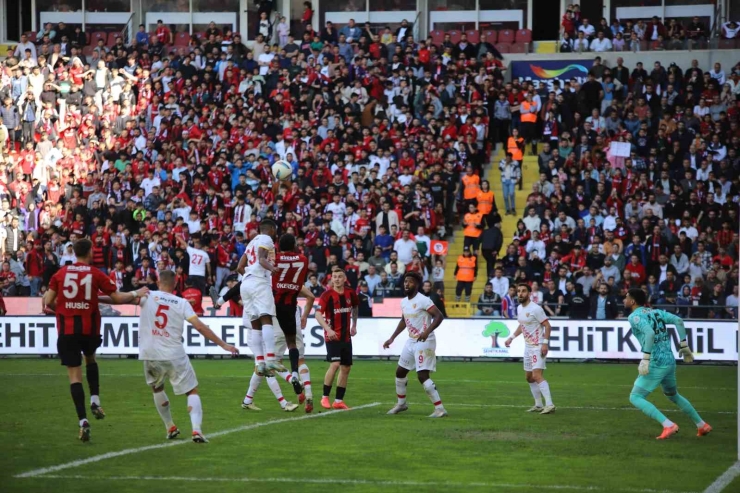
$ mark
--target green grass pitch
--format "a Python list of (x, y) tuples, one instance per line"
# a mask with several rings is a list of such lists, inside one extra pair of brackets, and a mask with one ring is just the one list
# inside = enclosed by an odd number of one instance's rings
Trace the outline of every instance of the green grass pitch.
[[(520, 363), (469, 363), (440, 361), (434, 379), (450, 416), (440, 420), (427, 419), (433, 408), (420, 385), (409, 375), (409, 411), (397, 416), (384, 415), (395, 402), (394, 361), (359, 361), (351, 371), (346, 401), (350, 406), (365, 407), (348, 412), (327, 413), (310, 415), (282, 412), (264, 382), (254, 402), (264, 409), (259, 414), (239, 408), (251, 370), (251, 360), (194, 360), (204, 407), (204, 431), (211, 443), (197, 446), (185, 438), (168, 447), (163, 426), (143, 377), (140, 361), (100, 358), (102, 404), (108, 416), (104, 421), (92, 421), (92, 441), (86, 445), (77, 440), (77, 425), (65, 371), (56, 359), (0, 359), (0, 491), (6, 493), (67, 491), (105, 493), (154, 491), (166, 493), (259, 491), (264, 492), (487, 492), (597, 491), (642, 493), (703, 491), (736, 460), (737, 367), (726, 366), (679, 366), (679, 389), (715, 429), (708, 437), (697, 438), (695, 428), (659, 391), (650, 397), (682, 430), (669, 441), (654, 440), (661, 427), (630, 407), (627, 396), (637, 372), (637, 364), (604, 364), (550, 363), (546, 373), (558, 411), (550, 417), (523, 412), (533, 403)], [(174, 396), (168, 387), (174, 419), (186, 438), (191, 432), (184, 396)], [(309, 361), (315, 396), (320, 397), (326, 362)], [(23, 478), (19, 474), (90, 458), (97, 460)], [(99, 456), (128, 449), (134, 451), (107, 458)], [(285, 397), (295, 399), (287, 385), (282, 385)], [(725, 490), (740, 491), (738, 479)]]

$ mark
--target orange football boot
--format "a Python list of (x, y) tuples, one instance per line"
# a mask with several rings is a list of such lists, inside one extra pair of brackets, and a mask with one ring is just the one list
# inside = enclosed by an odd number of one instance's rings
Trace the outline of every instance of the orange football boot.
[(329, 397), (325, 396), (323, 396), (320, 403), (321, 403), (321, 406), (325, 409), (331, 409), (331, 405), (329, 399)]
[(678, 425), (676, 424), (671, 425), (673, 426), (665, 427), (664, 426), (663, 431), (660, 436), (656, 437), (656, 439), (660, 440), (664, 440), (677, 433), (678, 433), (679, 429)]
[(704, 423), (703, 427), (699, 427), (697, 433), (697, 437), (700, 437), (705, 436), (711, 432), (712, 428), (708, 423)]
[(333, 409), (338, 410), (349, 410), (350, 408), (342, 401), (335, 401), (332, 406)]

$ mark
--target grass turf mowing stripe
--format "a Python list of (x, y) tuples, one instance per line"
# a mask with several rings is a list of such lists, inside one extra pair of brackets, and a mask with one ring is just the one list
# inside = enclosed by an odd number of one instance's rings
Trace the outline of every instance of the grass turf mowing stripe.
[[(451, 403), (447, 401), (443, 401), (445, 406), (481, 408), (514, 408), (529, 409), (530, 406), (526, 406), (510, 404), (482, 404), (460, 403)], [(569, 410), (606, 411), (639, 411), (639, 409), (631, 407), (602, 407), (580, 406), (562, 406), (556, 405), (557, 409)], [(702, 414), (722, 414), (735, 415), (737, 411), (696, 411)], [(661, 412), (681, 412), (681, 409), (660, 409)], [(409, 405), (415, 405), (426, 406), (430, 404), (428, 403), (406, 403)], [(382, 403), (385, 405), (394, 405), (397, 403)]]
[(731, 466), (709, 486), (704, 490), (704, 493), (719, 493), (723, 491), (736, 477), (740, 476), (740, 462), (737, 462)]
[(154, 481), (232, 483), (236, 482), (253, 483), (337, 484), (383, 486), (392, 487), (404, 486), (415, 487), (431, 487), (438, 488), (443, 487), (466, 488), (508, 488), (512, 489), (523, 488), (532, 488), (548, 490), (572, 490), (581, 491), (635, 493), (696, 493), (672, 490), (643, 488), (622, 488), (590, 486), (534, 484), (527, 484), (484, 482), (439, 482), (376, 480), (332, 478), (254, 478), (250, 477), (234, 478), (212, 477), (160, 476), (100, 476), (78, 475), (42, 475), (38, 479), (61, 479), (115, 481)]
[[(36, 477), (63, 470), (122, 456), (134, 454), (147, 451), (171, 447), (191, 443), (190, 439), (189, 440), (173, 441), (142, 447), (125, 449), (120, 451), (107, 453), (98, 455), (88, 458), (48, 467), (33, 470), (13, 476), (16, 478), (27, 478)], [(348, 412), (378, 406), (380, 402), (376, 402), (353, 407), (348, 410), (336, 410), (315, 414), (309, 414), (302, 416), (266, 421), (238, 427), (215, 432), (206, 436), (210, 439), (234, 433), (272, 425), (324, 417), (343, 412)]]

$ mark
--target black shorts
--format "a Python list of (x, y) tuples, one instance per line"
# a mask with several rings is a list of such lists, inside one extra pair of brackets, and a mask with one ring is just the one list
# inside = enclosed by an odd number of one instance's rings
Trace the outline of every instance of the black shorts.
[(58, 354), (61, 360), (61, 365), (69, 367), (78, 367), (82, 365), (82, 353), (86, 356), (93, 356), (102, 343), (102, 335), (89, 336), (85, 335), (59, 335), (57, 342), (57, 348)]
[(352, 366), (352, 342), (328, 341), (326, 342), (327, 354), (327, 362), (339, 362), (341, 366)]
[(295, 306), (281, 305), (276, 305), (276, 317), (282, 331), (287, 336), (296, 336), (297, 332), (296, 317), (296, 312), (297, 308)]

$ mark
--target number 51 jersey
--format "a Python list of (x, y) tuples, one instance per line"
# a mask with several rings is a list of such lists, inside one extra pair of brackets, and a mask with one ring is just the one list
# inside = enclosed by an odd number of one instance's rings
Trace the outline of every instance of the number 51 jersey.
[(194, 319), (196, 315), (188, 301), (172, 294), (160, 291), (153, 291), (141, 300), (140, 304), (142, 308), (139, 329), (139, 360), (172, 361), (187, 355), (183, 346), (183, 334), (185, 322)]

